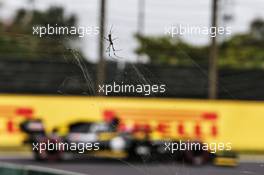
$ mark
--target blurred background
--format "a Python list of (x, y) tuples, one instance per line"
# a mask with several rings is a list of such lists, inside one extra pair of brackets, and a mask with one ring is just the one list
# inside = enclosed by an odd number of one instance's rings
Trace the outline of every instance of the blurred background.
[[(0, 162), (8, 162), (18, 165), (34, 165), (65, 170), (87, 174), (93, 173), (98, 174), (120, 174), (125, 172), (134, 173), (139, 169), (145, 174), (161, 173), (170, 168), (167, 174), (208, 174), (209, 170), (215, 174), (260, 174), (264, 171), (262, 154), (264, 150), (264, 142), (261, 136), (263, 132), (264, 96), (264, 69), (264, 2), (260, 0), (205, 0), (201, 1), (159, 0), (126, 0), (122, 1), (114, 0), (51, 0), (1, 0), (0, 5), (0, 137)], [(169, 118), (167, 122), (174, 122), (179, 126), (179, 113), (185, 111), (186, 118), (180, 120), (188, 123), (186, 129), (193, 139), (203, 140), (207, 142), (220, 141), (233, 143), (234, 150), (241, 155), (241, 165), (237, 168), (232, 169), (205, 167), (201, 168), (159, 164), (160, 170), (152, 165), (117, 163), (109, 160), (105, 161), (52, 164), (47, 163), (43, 164), (36, 163), (30, 156), (28, 149), (23, 146), (22, 141), (24, 136), (18, 127), (23, 120), (31, 118), (41, 118), (49, 131), (56, 127), (78, 120), (103, 120), (108, 116), (109, 110), (120, 118), (126, 123), (136, 123), (136, 115), (141, 116), (147, 124), (163, 121), (162, 117)], [(154, 93), (147, 96), (143, 94), (129, 92), (123, 93), (110, 93), (106, 96), (98, 92), (98, 85), (107, 84), (113, 84), (113, 82), (133, 85), (142, 84), (156, 85), (165, 84), (167, 90), (163, 93)], [(99, 33), (84, 36), (74, 35), (46, 35), (42, 37), (33, 34), (33, 26), (47, 26), (48, 24), (55, 26), (98, 27)], [(214, 38), (204, 34), (185, 34), (172, 36), (165, 32), (167, 28), (180, 25), (194, 27), (231, 27), (231, 34), (218, 35)], [(202, 129), (208, 127), (217, 128), (217, 134), (199, 136), (195, 129), (198, 124)], [(216, 118), (209, 124), (202, 120), (197, 122), (196, 115), (202, 116), (208, 113), (213, 113)], [(106, 52), (109, 45), (109, 34), (111, 34), (116, 51)], [(97, 168), (108, 164), (110, 170), (104, 170)], [(178, 138), (187, 138), (177, 133)], [(90, 163), (88, 170), (85, 166)]]
[[(217, 26), (231, 27), (231, 34), (217, 36), (218, 49), (217, 54), (217, 71), (214, 62), (209, 66), (211, 39), (208, 35), (200, 34), (188, 34), (171, 37), (164, 32), (167, 27), (181, 25), (199, 27), (209, 27), (213, 24), (212, 15), (211, 0), (196, 3), (172, 1), (162, 2), (158, 1), (144, 2), (132, 0), (121, 2), (113, 0), (106, 3), (103, 26), (104, 36), (108, 34), (112, 25), (112, 34), (115, 39), (115, 45), (119, 59), (111, 58), (104, 50), (100, 52), (100, 35), (87, 35), (83, 37), (64, 35), (40, 38), (33, 35), (32, 26), (54, 24), (68, 26), (101, 27), (99, 22), (101, 14), (100, 5), (97, 1), (88, 2), (80, 0), (73, 4), (71, 1), (17, 1), (1, 1), (1, 62), (2, 67), (1, 92), (58, 94), (58, 92), (65, 94), (83, 94), (96, 95), (87, 91), (87, 86), (83, 80), (83, 76), (75, 57), (81, 60), (85, 65), (95, 88), (97, 80), (104, 79), (106, 83), (128, 81), (133, 84), (142, 79), (136, 76), (145, 76), (152, 84), (164, 82), (167, 86), (167, 90), (163, 97), (207, 98), (209, 85), (207, 73), (210, 67), (218, 74), (218, 79), (211, 80), (210, 84), (217, 86), (217, 97), (227, 99), (263, 100), (264, 96), (261, 90), (263, 86), (260, 80), (262, 76), (263, 40), (263, 4), (258, 0), (251, 2), (244, 0), (236, 0), (219, 1), (217, 11)], [(135, 75), (135, 68), (140, 70), (140, 75)], [(99, 58), (100, 54), (104, 56), (103, 64)], [(98, 68), (101, 73), (101, 78), (97, 76)], [(105, 50), (108, 44), (104, 39), (104, 46)], [(98, 60), (100, 64), (97, 68), (95, 65)], [(136, 94), (124, 94), (128, 96), (133, 96)], [(78, 52), (73, 53), (69, 48)]]

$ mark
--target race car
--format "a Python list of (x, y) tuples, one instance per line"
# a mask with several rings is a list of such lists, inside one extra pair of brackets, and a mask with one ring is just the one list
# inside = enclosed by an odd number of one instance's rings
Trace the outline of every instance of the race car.
[[(150, 149), (151, 145), (147, 137), (147, 132), (142, 130), (133, 131), (133, 133), (119, 132), (117, 128), (118, 124), (118, 120), (114, 118), (110, 123), (104, 122), (77, 122), (73, 123), (68, 126), (68, 133), (62, 137), (57, 134), (58, 130), (59, 129), (55, 129), (48, 135), (41, 120), (30, 120), (25, 122), (21, 124), (21, 130), (27, 134), (27, 138), (25, 139), (25, 143), (29, 143), (32, 147), (33, 152), (36, 160), (58, 160), (63, 159), (65, 153), (70, 154), (83, 154), (92, 156), (120, 158), (132, 159), (136, 159), (139, 157), (149, 156), (151, 150)], [(52, 148), (54, 149), (49, 149), (48, 145), (53, 145)], [(78, 145), (85, 145), (86, 148), (82, 147)], [(65, 150), (65, 144), (68, 147)], [(89, 148), (87, 150), (87, 144)], [(42, 148), (45, 146), (45, 149)]]
[[(164, 148), (166, 141), (171, 141), (173, 140), (152, 140), (150, 136), (151, 132), (150, 127), (138, 126), (129, 131), (120, 130), (120, 122), (118, 118), (114, 118), (110, 121), (93, 122), (81, 121), (72, 123), (66, 126), (67, 132), (65, 135), (59, 135), (59, 129), (55, 128), (49, 135), (45, 130), (42, 120), (30, 120), (21, 124), (21, 130), (25, 132), (28, 136), (25, 143), (30, 143), (36, 160), (61, 160), (65, 159), (65, 155), (69, 156), (78, 155), (82, 155), (94, 157), (112, 158), (147, 161), (178, 161), (198, 165), (209, 163), (219, 164), (220, 157), (223, 159), (224, 155), (218, 156), (207, 151), (201, 150), (195, 150), (175, 151), (173, 154)], [(196, 146), (203, 143), (197, 141), (193, 141)], [(53, 145), (53, 149), (49, 149), (48, 144)], [(38, 150), (33, 148), (38, 144)], [(223, 166), (226, 161), (221, 161)], [(172, 141), (175, 143), (179, 141)], [(45, 150), (43, 147), (44, 144)]]

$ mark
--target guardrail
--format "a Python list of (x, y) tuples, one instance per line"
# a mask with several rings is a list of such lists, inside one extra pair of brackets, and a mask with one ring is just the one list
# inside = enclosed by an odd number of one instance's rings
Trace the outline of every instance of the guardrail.
[(83, 175), (85, 174), (71, 172), (67, 171), (54, 169), (50, 168), (41, 167), (37, 166), (25, 165), (19, 165), (7, 163), (1, 163), (0, 161), (0, 174), (3, 175)]

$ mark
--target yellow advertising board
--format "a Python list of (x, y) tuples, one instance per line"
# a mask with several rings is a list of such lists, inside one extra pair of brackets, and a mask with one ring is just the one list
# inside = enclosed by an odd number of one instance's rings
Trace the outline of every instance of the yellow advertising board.
[(258, 102), (227, 101), (191, 100), (162, 99), (154, 98), (120, 98), (98, 97), (53, 96), (33, 96), (11, 95), (0, 95), (0, 148), (4, 146), (21, 146), (23, 139), (23, 135), (19, 129), (19, 123), (25, 119), (34, 118), (42, 118), (48, 131), (55, 127), (69, 124), (73, 122), (88, 120), (107, 120), (112, 117), (117, 117), (121, 119), (121, 123), (120, 127), (123, 129), (128, 129), (142, 126), (151, 128), (156, 135), (153, 139), (157, 138), (188, 139), (200, 139), (206, 142), (221, 142), (225, 143), (230, 142), (233, 150), (243, 150), (264, 151), (264, 141), (263, 137), (264, 129), (263, 125), (264, 121), (264, 102)]

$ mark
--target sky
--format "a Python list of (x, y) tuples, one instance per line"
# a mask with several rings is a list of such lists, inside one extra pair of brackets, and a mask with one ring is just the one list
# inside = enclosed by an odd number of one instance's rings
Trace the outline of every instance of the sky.
[[(210, 27), (210, 16), (211, 0), (192, 0), (188, 1), (178, 0), (146, 0), (145, 19), (145, 24), (144, 35), (164, 35), (165, 27), (173, 25), (206, 26)], [(138, 13), (138, 4), (139, 0), (107, 0), (107, 33), (113, 25), (113, 29), (112, 36), (119, 38), (115, 42), (115, 47), (119, 50), (118, 55), (126, 61), (137, 61), (137, 56), (134, 51), (138, 44), (134, 37), (134, 35), (138, 29), (137, 23)], [(264, 0), (220, 0), (220, 14), (225, 13), (233, 15), (233, 20), (227, 23), (220, 21), (220, 26), (230, 26), (233, 34), (239, 33), (247, 31), (251, 21), (256, 18), (264, 18)], [(44, 10), (51, 6), (63, 6), (65, 9), (67, 14), (76, 14), (78, 18), (78, 22), (80, 26), (98, 26), (98, 22), (99, 0), (35, 0), (34, 7), (37, 9)], [(18, 8), (31, 8), (28, 2), (30, 0), (2, 0), (2, 9), (0, 9), (0, 17), (10, 21)], [(88, 60), (96, 63), (98, 50), (98, 35), (92, 35), (81, 38), (80, 46), (88, 59)], [(209, 37), (205, 35), (186, 35), (182, 37), (188, 42), (197, 45), (203, 45), (208, 43)]]

